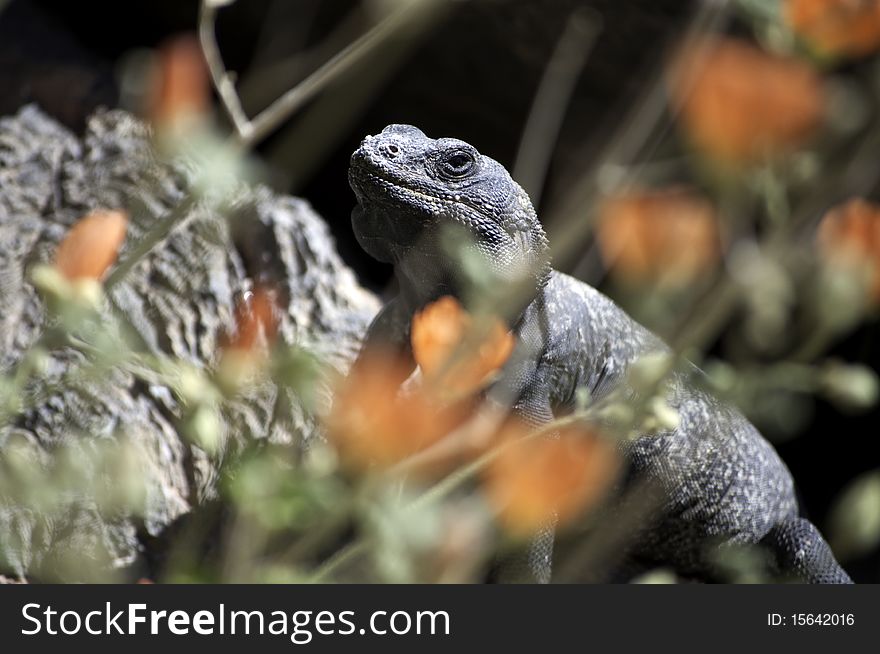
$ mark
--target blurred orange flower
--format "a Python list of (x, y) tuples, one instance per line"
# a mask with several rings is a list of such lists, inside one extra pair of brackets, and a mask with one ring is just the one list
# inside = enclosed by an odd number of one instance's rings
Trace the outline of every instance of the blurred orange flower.
[(55, 257), (55, 267), (65, 277), (70, 280), (87, 278), (101, 281), (115, 261), (126, 234), (128, 221), (127, 213), (120, 211), (102, 211), (92, 212), (79, 220), (70, 230), (58, 246)]
[[(515, 338), (500, 319), (490, 319), (488, 324), (478, 322), (464, 310), (456, 299), (450, 296), (445, 296), (427, 306), (413, 317), (411, 329), (411, 342), (414, 358), (427, 379), (435, 383), (444, 390), (463, 395), (479, 391), (504, 364), (510, 356), (515, 346)], [(478, 341), (471, 346), (467, 339), (478, 336)]]
[[(469, 395), (479, 390), (504, 363), (512, 352), (516, 340), (499, 319), (483, 325), (463, 310), (458, 301), (451, 297), (444, 297), (426, 307), (413, 317), (411, 333), (413, 357), (425, 376), (425, 383), (401, 391), (401, 385), (412, 372), (412, 363), (383, 351), (366, 352), (336, 393), (333, 407), (326, 422), (328, 437), (338, 448), (342, 457), (355, 467), (390, 466), (435, 444), (455, 430), (474, 409), (473, 400)], [(432, 475), (479, 454), (491, 445), (492, 435), (477, 427), (458, 434), (459, 438), (449, 441), (429, 459), (413, 465), (413, 472)], [(466, 351), (475, 330), (479, 336), (473, 353)], [(461, 355), (461, 360), (449, 359)]]
[(665, 284), (678, 285), (691, 281), (711, 268), (719, 258), (720, 242), (719, 226), (714, 209), (708, 201), (682, 189), (670, 189), (657, 191), (631, 192), (606, 199), (600, 207), (597, 229), (597, 238), (601, 253), (607, 265), (624, 279), (633, 282), (658, 281)]
[(870, 285), (869, 289), (874, 302), (880, 303), (880, 206), (868, 202), (857, 198), (831, 210), (823, 217), (818, 230), (818, 242), (821, 252), (829, 262), (836, 266), (851, 269), (857, 272), (867, 271)]
[(822, 78), (809, 66), (797, 60), (769, 54), (745, 42), (729, 38), (703, 41), (686, 49), (671, 68), (669, 79), (671, 97), (680, 111), (681, 122), (695, 145), (719, 160), (734, 164), (747, 163), (793, 148), (803, 143), (821, 124), (824, 111)]
[(484, 476), (484, 489), (490, 502), (498, 512), (500, 524), (512, 534), (522, 536), (534, 533), (547, 525), (555, 514), (559, 524), (572, 520), (588, 507), (598, 502), (608, 490), (616, 477), (619, 466), (619, 458), (614, 448), (596, 433), (582, 429), (568, 429), (555, 438), (536, 436), (528, 439), (529, 427), (514, 421), (505, 429), (506, 437), (511, 441), (489, 465)]
[(409, 392), (400, 392), (400, 384), (408, 375), (411, 367), (393, 355), (380, 352), (367, 353), (358, 363), (336, 392), (332, 409), (325, 423), (329, 440), (336, 446), (343, 460), (354, 467), (364, 469), (374, 465), (381, 467), (391, 466), (437, 442), (453, 428), (458, 420), (457, 411), (441, 408), (419, 389)]
[(196, 37), (191, 35), (181, 35), (168, 41), (160, 47), (158, 54), (158, 63), (154, 72), (148, 100), (148, 117), (157, 125), (164, 128), (172, 128), (185, 126), (194, 118), (199, 118), (207, 112), (210, 102), (210, 89), (209, 78), (205, 61)]
[(876, 0), (785, 0), (784, 16), (793, 31), (820, 54), (833, 57), (860, 57), (880, 49), (880, 2)]

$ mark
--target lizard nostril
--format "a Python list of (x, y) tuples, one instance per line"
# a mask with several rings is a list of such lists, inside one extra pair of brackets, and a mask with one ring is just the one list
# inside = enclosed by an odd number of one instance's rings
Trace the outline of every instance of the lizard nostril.
[(381, 145), (379, 149), (385, 156), (390, 158), (394, 158), (400, 154), (400, 148), (396, 144), (390, 143), (386, 143)]

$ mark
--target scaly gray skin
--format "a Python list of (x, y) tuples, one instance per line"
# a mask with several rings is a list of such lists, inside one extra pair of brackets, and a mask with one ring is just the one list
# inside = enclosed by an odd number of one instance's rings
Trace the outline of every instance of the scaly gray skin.
[[(451, 138), (431, 139), (412, 126), (390, 125), (377, 136), (368, 136), (352, 156), (349, 178), (359, 204), (353, 212), (353, 227), (360, 244), (372, 257), (394, 264), (401, 292), (382, 311), (369, 329), (366, 347), (379, 342), (409, 353), (409, 328), (413, 313), (445, 293), (462, 297), (463, 286), (456, 265), (441, 243), (444, 228), (454, 224), (467, 231), (499, 280), (516, 280), (528, 269), (534, 281), (532, 299), (511, 322), (525, 356), (517, 356), (505, 368), (502, 383), (514, 398), (513, 411), (533, 425), (544, 424), (573, 410), (577, 388), (587, 388), (593, 401), (599, 401), (621, 383), (628, 366), (645, 353), (668, 350), (664, 344), (594, 288), (548, 267), (548, 244), (529, 198), (499, 163), (478, 153), (471, 145)], [(673, 376), (666, 401), (681, 415), (678, 428), (640, 437), (622, 446), (634, 478), (651, 480), (662, 492), (662, 509), (656, 522), (635, 535), (630, 557), (644, 565), (666, 565), (691, 578), (714, 578), (711, 552), (716, 544), (764, 544), (774, 553), (779, 572), (817, 583), (850, 583), (815, 526), (799, 516), (791, 475), (772, 447), (740, 412), (687, 383), (683, 374)], [(535, 581), (549, 581), (553, 531), (547, 531), (533, 546), (528, 561)]]

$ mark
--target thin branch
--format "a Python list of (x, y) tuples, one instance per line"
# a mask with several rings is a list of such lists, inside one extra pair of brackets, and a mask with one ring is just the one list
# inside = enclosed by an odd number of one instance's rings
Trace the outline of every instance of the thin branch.
[(107, 294), (144, 258), (150, 253), (155, 246), (166, 238), (184, 219), (197, 202), (195, 194), (190, 194), (165, 216), (154, 224), (152, 228), (140, 240), (132, 250), (113, 270), (104, 283), (104, 289)]
[(202, 0), (200, 10), (198, 30), (200, 44), (214, 85), (220, 97), (222, 103), (240, 138), (244, 139), (252, 129), (251, 124), (242, 106), (231, 75), (225, 68), (216, 38), (216, 17), (217, 7), (209, 0)]
[(358, 62), (371, 54), (394, 36), (425, 17), (442, 4), (444, 0), (408, 0), (399, 3), (397, 8), (362, 36), (335, 55), (310, 75), (288, 91), (251, 120), (245, 113), (231, 76), (223, 63), (217, 42), (215, 29), (216, 11), (209, 0), (202, 0), (199, 23), (199, 36), (212, 79), (226, 111), (232, 120), (236, 131), (239, 144), (246, 148), (251, 147), (276, 129), (319, 92)]
[(433, 5), (439, 5), (441, 0), (406, 0), (401, 6), (357, 40), (341, 51), (308, 77), (293, 88), (253, 119), (251, 132), (246, 138), (242, 138), (242, 145), (249, 147), (273, 131), (319, 91), (350, 68), (354, 64), (374, 51), (392, 36), (424, 16)]
[(319, 583), (324, 581), (334, 572), (342, 566), (365, 553), (370, 545), (370, 541), (364, 538), (352, 542), (343, 548), (339, 550), (329, 558), (308, 578), (308, 582), (313, 583)]

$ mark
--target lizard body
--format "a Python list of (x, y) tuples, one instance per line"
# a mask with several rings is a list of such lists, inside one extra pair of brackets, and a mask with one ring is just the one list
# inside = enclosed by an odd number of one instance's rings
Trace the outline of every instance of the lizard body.
[[(532, 354), (518, 357), (506, 367), (502, 379), (513, 399), (513, 411), (532, 425), (542, 425), (573, 410), (578, 389), (587, 388), (593, 401), (599, 401), (621, 383), (630, 364), (647, 353), (669, 351), (664, 343), (597, 290), (549, 267), (548, 243), (528, 196), (500, 164), (457, 139), (432, 139), (412, 126), (391, 125), (377, 135), (366, 138), (352, 156), (349, 179), (359, 202), (351, 217), (358, 241), (374, 258), (394, 264), (400, 292), (371, 324), (365, 347), (378, 342), (408, 351), (411, 316), (429, 302), (445, 294), (462, 295), (462, 285), (455, 263), (442, 246), (443, 229), (453, 224), (469, 233), (471, 246), (483, 255), (497, 280), (530, 279), (532, 293), (511, 324), (523, 350)], [(660, 517), (638, 534), (631, 555), (652, 565), (665, 565), (688, 577), (711, 578), (709, 544), (762, 544), (772, 550), (780, 571), (810, 582), (850, 583), (817, 529), (799, 514), (791, 475), (771, 445), (739, 411), (691, 384), (683, 373), (673, 373), (665, 400), (681, 416), (677, 428), (633, 439), (621, 445), (633, 475), (654, 482), (663, 495)], [(550, 580), (552, 532), (537, 539), (528, 561), (535, 581)]]

